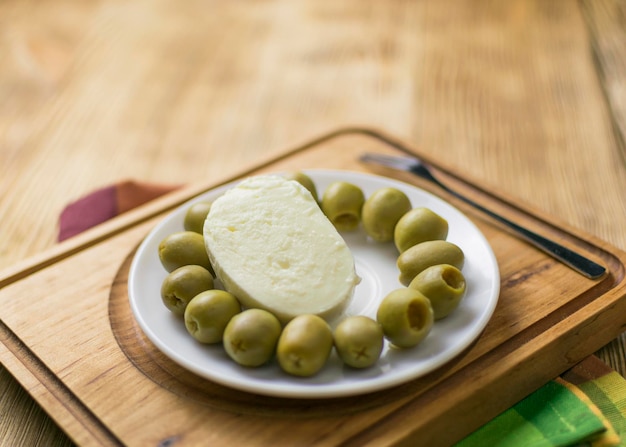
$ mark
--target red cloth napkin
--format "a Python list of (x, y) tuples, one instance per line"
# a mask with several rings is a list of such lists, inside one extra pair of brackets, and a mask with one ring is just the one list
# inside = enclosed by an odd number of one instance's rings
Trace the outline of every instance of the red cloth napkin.
[(62, 241), (78, 234), (90, 228), (173, 190), (180, 186), (154, 184), (127, 180), (97, 190), (74, 202), (67, 205), (60, 215), (58, 241)]

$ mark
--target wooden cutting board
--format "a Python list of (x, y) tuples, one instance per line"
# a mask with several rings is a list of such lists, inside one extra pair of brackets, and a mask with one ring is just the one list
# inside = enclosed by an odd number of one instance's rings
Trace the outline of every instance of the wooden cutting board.
[[(615, 338), (626, 326), (625, 252), (553, 218), (481, 188), (479, 181), (430, 159), (440, 179), (480, 203), (529, 228), (576, 250), (607, 267), (608, 274), (599, 280), (588, 280), (522, 241), (486, 217), (433, 186), (407, 174), (360, 164), (356, 159), (364, 151), (397, 154), (412, 152), (422, 157), (418, 150), (379, 131), (368, 129), (341, 129), (232, 175), (214, 179), (172, 193), (69, 240), (54, 249), (2, 273), (0, 277), (0, 360), (53, 418), (78, 444), (85, 445), (344, 445), (445, 445), (456, 441)], [(128, 304), (127, 283), (129, 264), (139, 243), (162, 218), (185, 201), (220, 184), (254, 173), (311, 168), (343, 169), (389, 175), (434, 193), (461, 209), (485, 234), (495, 253), (501, 272), (501, 295), (493, 318), (477, 341), (449, 364), (419, 379), (388, 390), (355, 397), (319, 400), (306, 400), (263, 397), (227, 388), (198, 377), (173, 363), (149, 342), (135, 322)]]

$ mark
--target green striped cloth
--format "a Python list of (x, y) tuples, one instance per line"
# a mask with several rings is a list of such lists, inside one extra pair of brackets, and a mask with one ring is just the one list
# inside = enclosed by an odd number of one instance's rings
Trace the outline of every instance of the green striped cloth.
[(599, 447), (626, 446), (626, 404), (626, 380), (619, 374), (611, 369), (597, 358), (591, 356), (558, 378), (548, 383), (458, 443), (455, 447), (534, 447), (579, 446)]

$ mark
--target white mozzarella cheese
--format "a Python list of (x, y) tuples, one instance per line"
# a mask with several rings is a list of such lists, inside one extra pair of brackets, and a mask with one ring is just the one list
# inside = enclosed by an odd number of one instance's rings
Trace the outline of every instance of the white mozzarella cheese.
[(299, 183), (276, 176), (263, 175), (246, 179), (214, 201), (204, 224), (204, 238), (208, 254), (217, 276), (226, 290), (237, 296), (244, 306), (265, 309), (273, 313), (284, 322), (300, 314), (315, 314), (327, 319), (334, 317), (347, 305), (359, 280), (355, 271), (354, 260), (349, 248), (308, 191)]

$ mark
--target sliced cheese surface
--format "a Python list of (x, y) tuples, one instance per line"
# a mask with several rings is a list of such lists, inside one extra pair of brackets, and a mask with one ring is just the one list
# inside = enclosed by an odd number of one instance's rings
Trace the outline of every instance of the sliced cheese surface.
[(327, 319), (335, 317), (347, 305), (359, 280), (355, 270), (353, 257), (344, 240), (320, 209), (308, 190), (298, 183), (278, 176), (264, 175), (247, 178), (214, 201), (204, 224), (204, 238), (208, 254), (217, 276), (226, 290), (235, 295), (245, 307), (265, 308), (284, 322), (300, 314), (315, 314)]

